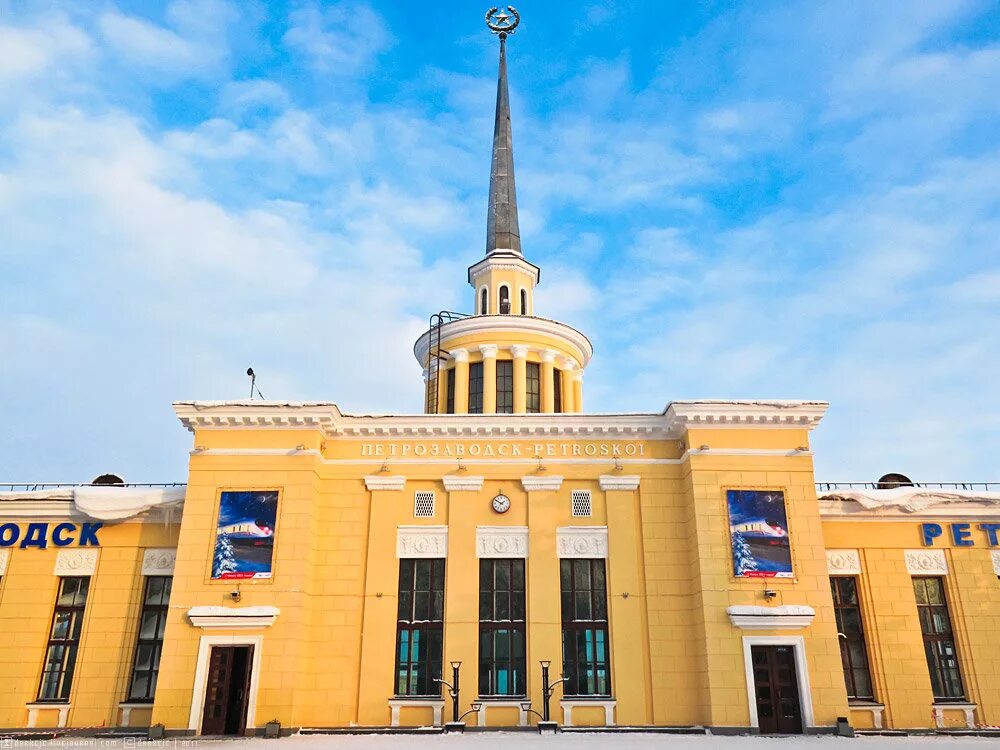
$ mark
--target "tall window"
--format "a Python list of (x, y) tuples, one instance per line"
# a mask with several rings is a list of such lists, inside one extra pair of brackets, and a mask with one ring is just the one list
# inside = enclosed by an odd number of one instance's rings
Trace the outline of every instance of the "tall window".
[(488, 292), (485, 287), (481, 290), (480, 299), (480, 314), (484, 315), (488, 314)]
[(913, 579), (914, 589), (926, 656), (935, 700), (963, 700), (965, 696), (942, 578), (936, 577), (918, 577)]
[(479, 414), (483, 412), (483, 362), (471, 363), (469, 367), (469, 378), (468, 411), (471, 414)]
[(605, 573), (605, 561), (601, 559), (561, 559), (560, 568), (564, 676), (568, 678), (564, 691), (566, 695), (610, 695), (607, 604)]
[(513, 413), (513, 360), (498, 360), (496, 363), (496, 409), (497, 413)]
[(38, 695), (38, 701), (68, 701), (79, 644), (90, 581), (89, 577), (66, 577), (60, 579), (58, 595), (53, 617)]
[(529, 413), (540, 413), (540, 364), (530, 362), (526, 364), (526, 386), (527, 390), (526, 399), (526, 411)]
[(135, 702), (149, 702), (153, 700), (160, 663), (160, 659), (168, 609), (168, 603), (172, 585), (172, 576), (148, 576), (146, 580), (143, 603), (140, 616), (137, 642), (129, 691), (128, 700)]
[(441, 688), (435, 680), (441, 677), (442, 659), (444, 571), (444, 558), (429, 559), (400, 559), (396, 655), (396, 695), (439, 696)]
[(454, 368), (446, 369), (446, 413), (451, 414), (455, 414), (455, 385), (456, 373)]
[(528, 315), (528, 298), (526, 289), (520, 289), (520, 315)]
[(509, 288), (505, 285), (499, 286), (499, 312), (502, 314), (509, 314), (511, 311), (511, 304), (509, 296)]
[(526, 694), (525, 603), (525, 568), (523, 559), (480, 559), (480, 627), (479, 696), (522, 696)]
[(560, 370), (554, 368), (553, 376), (554, 398), (554, 413), (562, 413), (562, 374)]
[(856, 578), (847, 576), (830, 578), (844, 674), (849, 699), (873, 700), (874, 697), (858, 595)]

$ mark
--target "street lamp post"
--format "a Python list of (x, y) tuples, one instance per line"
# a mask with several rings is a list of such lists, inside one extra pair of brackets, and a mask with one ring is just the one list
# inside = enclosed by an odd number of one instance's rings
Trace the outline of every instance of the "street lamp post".
[(460, 714), (459, 700), (460, 690), (460, 671), (461, 661), (454, 660), (450, 662), (452, 669), (452, 680), (450, 683), (440, 678), (435, 678), (435, 681), (440, 683), (448, 688), (452, 703), (453, 720), (445, 725), (445, 731), (457, 731), (464, 732), (464, 725), (463, 720), (465, 716), (478, 711), (481, 707), (481, 702), (472, 702), (470, 711)]

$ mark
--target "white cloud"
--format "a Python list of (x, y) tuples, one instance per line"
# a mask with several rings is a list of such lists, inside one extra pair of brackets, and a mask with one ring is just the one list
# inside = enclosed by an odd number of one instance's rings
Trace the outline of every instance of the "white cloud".
[(313, 1), (290, 13), (290, 26), (283, 38), (284, 44), (304, 55), (315, 68), (340, 75), (351, 74), (370, 65), (376, 56), (391, 46), (393, 39), (383, 19), (368, 5), (355, 2), (341, 2), (323, 6)]
[(42, 16), (29, 26), (0, 25), (0, 88), (20, 80), (36, 77), (44, 73), (50, 73), (56, 62), (62, 59), (87, 57), (92, 51), (92, 42), (85, 33), (70, 23), (65, 14)]

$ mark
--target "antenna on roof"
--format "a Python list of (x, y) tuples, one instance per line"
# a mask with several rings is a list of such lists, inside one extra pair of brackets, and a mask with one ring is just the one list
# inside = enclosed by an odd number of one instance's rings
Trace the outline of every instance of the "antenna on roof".
[(250, 399), (253, 401), (255, 389), (257, 395), (262, 400), (267, 400), (256, 386), (256, 376), (252, 367), (248, 367), (246, 374), (251, 378), (250, 389)]

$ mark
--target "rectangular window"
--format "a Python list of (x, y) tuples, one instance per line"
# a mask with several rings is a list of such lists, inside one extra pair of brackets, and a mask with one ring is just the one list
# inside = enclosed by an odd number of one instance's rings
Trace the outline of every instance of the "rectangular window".
[(845, 680), (849, 699), (858, 700), (874, 700), (874, 696), (871, 678), (857, 587), (857, 578), (848, 576), (837, 576), (830, 579)]
[(604, 559), (561, 559), (560, 567), (563, 655), (563, 675), (568, 678), (564, 689), (565, 695), (592, 696), (610, 696), (609, 653), (605, 564)]
[(456, 373), (454, 368), (446, 369), (446, 413), (451, 414), (455, 414), (455, 387)]
[(128, 697), (129, 702), (151, 702), (154, 697), (160, 662), (164, 632), (172, 583), (172, 576), (150, 576), (146, 578), (143, 602), (140, 616), (137, 642)]
[(577, 517), (588, 517), (592, 515), (592, 507), (591, 492), (588, 490), (574, 490), (571, 494), (571, 506), (572, 516)]
[(497, 360), (496, 365), (496, 409), (497, 413), (513, 413), (513, 360)]
[(527, 413), (540, 413), (540, 392), (541, 388), (540, 377), (540, 364), (530, 362), (526, 364), (526, 409)]
[(554, 413), (562, 413), (562, 372), (556, 368), (553, 373), (554, 401)]
[(415, 493), (414, 508), (414, 517), (433, 517), (435, 514), (435, 493), (428, 491), (420, 491)]
[(480, 559), (480, 629), (479, 696), (524, 696), (526, 692), (525, 605), (525, 564), (523, 559)]
[(931, 681), (934, 700), (964, 700), (965, 696), (958, 659), (946, 598), (943, 579), (938, 577), (918, 577), (913, 579), (914, 591)]
[(483, 362), (470, 363), (469, 370), (468, 414), (481, 414), (483, 411)]
[(440, 696), (441, 686), (436, 680), (441, 678), (442, 656), (445, 560), (441, 558), (428, 559), (400, 559), (396, 654), (396, 696)]
[(66, 577), (60, 579), (57, 601), (55, 606), (38, 695), (38, 701), (68, 701), (79, 644), (90, 581), (89, 577)]

